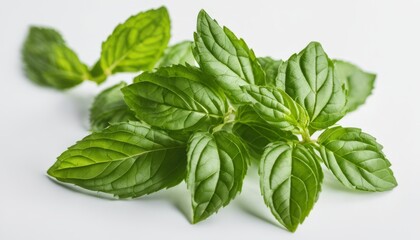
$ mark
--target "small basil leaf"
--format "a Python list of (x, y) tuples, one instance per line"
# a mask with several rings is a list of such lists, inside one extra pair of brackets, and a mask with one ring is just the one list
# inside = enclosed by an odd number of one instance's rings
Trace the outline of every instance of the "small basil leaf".
[(138, 118), (153, 126), (169, 130), (206, 130), (213, 126), (223, 122), (228, 107), (224, 97), (219, 91), (210, 85), (211, 78), (195, 67), (189, 66), (173, 65), (172, 67), (160, 68), (155, 72), (151, 73), (143, 73), (135, 79), (135, 83), (128, 86), (122, 89), (127, 104), (136, 114)]
[(195, 49), (195, 55), (202, 70), (213, 76), (218, 83), (225, 91), (228, 97), (235, 103), (241, 103), (244, 96), (240, 86), (249, 84), (262, 85), (266, 85), (265, 74), (258, 61), (254, 53), (242, 39), (238, 39), (229, 29), (220, 27), (217, 22), (213, 19), (203, 10), (198, 14), (197, 32), (194, 36)]
[(151, 70), (162, 55), (168, 43), (170, 36), (170, 21), (168, 13), (165, 7), (161, 7), (140, 13), (131, 17), (124, 22), (116, 27), (113, 32), (102, 45), (102, 49), (100, 61), (102, 69), (106, 75), (118, 72), (137, 72), (143, 70)]
[(260, 181), (261, 191), (266, 204), (270, 209), (272, 213), (278, 221), (290, 231), (294, 232), (300, 223), (302, 223), (311, 211), (321, 189), (322, 175), (320, 176), (318, 171), (319, 163), (312, 155), (306, 147), (298, 143), (277, 142), (268, 146), (265, 150), (261, 160), (260, 169)]
[(22, 51), (22, 57), (24, 64), (24, 70), (27, 77), (34, 82), (40, 85), (51, 87), (58, 89), (65, 89), (73, 87), (79, 84), (84, 80), (89, 78), (87, 66), (81, 62), (75, 52), (68, 47), (60, 34), (53, 29), (32, 26), (26, 39)]
[(111, 124), (121, 122), (134, 121), (136, 120), (134, 112), (130, 110), (125, 102), (122, 94), (121, 89), (127, 85), (124, 81), (111, 87), (106, 89), (96, 96), (90, 111), (90, 115), (91, 131), (98, 131), (102, 130), (107, 127)]
[(347, 92), (347, 103), (346, 107), (348, 112), (354, 111), (355, 110), (366, 101), (367, 97), (371, 94), (374, 87), (376, 76), (375, 74), (369, 73), (364, 71), (358, 67), (350, 63), (344, 61), (338, 60), (333, 60), (337, 71), (337, 75), (339, 79), (345, 83)]
[(247, 170), (248, 155), (246, 149), (238, 137), (230, 133), (223, 131), (218, 131), (213, 134), (201, 132), (194, 133), (190, 140), (187, 153), (188, 159), (187, 175), (186, 180), (188, 187), (191, 192), (193, 212), (193, 222), (195, 223), (203, 220), (215, 213), (221, 208), (225, 206), (241, 191), (243, 180)]
[(71, 147), (59, 156), (56, 163), (48, 170), (48, 174), (60, 181), (74, 184), (86, 189), (113, 194), (121, 198), (138, 197), (177, 185), (185, 177), (186, 169), (186, 144), (172, 138), (167, 133), (149, 127), (137, 122), (114, 124), (100, 132), (91, 134)]
[(269, 57), (265, 57), (261, 58), (258, 58), (258, 61), (262, 67), (266, 75), (266, 77), (267, 85), (271, 85), (279, 88), (283, 90), (285, 90), (285, 70), (287, 66), (287, 62), (285, 62), (281, 60), (275, 60)]
[(310, 118), (310, 127), (315, 130), (324, 129), (334, 124), (345, 115), (346, 111), (345, 107), (346, 103), (346, 97), (344, 85), (336, 75), (334, 64), (328, 57), (319, 43), (313, 42), (298, 54), (293, 55), (289, 58), (286, 71), (285, 80), (286, 91), (290, 96), (307, 110)]
[(284, 131), (290, 131), (298, 133), (303, 129), (306, 129), (309, 120), (307, 112), (303, 108), (281, 89), (273, 87), (260, 87), (254, 85), (242, 86), (242, 88), (247, 94), (247, 99), (251, 102), (253, 107), (260, 117), (272, 125), (273, 125)]
[(375, 138), (367, 134), (356, 128), (351, 128), (336, 127), (328, 129), (320, 135), (318, 141), (320, 145), (320, 152), (323, 160), (328, 168), (329, 168), (339, 181), (349, 188), (354, 188), (366, 191), (384, 191), (389, 190), (397, 186), (397, 183), (390, 168), (390, 163), (382, 151), (382, 146), (376, 142)]
[(195, 65), (195, 61), (194, 57), (192, 53), (192, 49), (193, 43), (190, 41), (184, 41), (177, 44), (171, 46), (167, 48), (164, 52), (164, 54), (159, 61), (157, 65), (159, 67), (165, 67), (178, 64), (183, 65), (187, 64), (191, 65)]
[(247, 144), (250, 149), (253, 156), (259, 160), (265, 148), (269, 143), (282, 140), (283, 141), (293, 140), (298, 142), (298, 138), (290, 132), (281, 130), (281, 129), (269, 124), (260, 117), (251, 106), (247, 105), (239, 107), (237, 111), (237, 119), (235, 119), (235, 123), (233, 126), (232, 131), (237, 135)]

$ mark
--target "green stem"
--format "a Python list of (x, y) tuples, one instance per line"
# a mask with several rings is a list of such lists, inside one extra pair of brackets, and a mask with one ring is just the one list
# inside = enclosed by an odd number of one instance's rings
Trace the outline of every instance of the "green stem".
[(300, 131), (302, 138), (303, 142), (309, 143), (312, 142), (309, 131), (307, 128), (303, 128), (305, 129), (301, 129)]

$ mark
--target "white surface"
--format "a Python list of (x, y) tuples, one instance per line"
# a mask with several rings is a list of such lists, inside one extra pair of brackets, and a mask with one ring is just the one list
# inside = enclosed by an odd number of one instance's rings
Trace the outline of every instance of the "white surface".
[[(0, 111), (0, 190), (0, 239), (185, 239), (282, 239), (420, 239), (420, 161), (419, 157), (420, 115), (419, 101), (420, 35), (420, 1), (312, 1), (229, 1), (225, 0), (163, 1), (57, 1), (57, 0), (2, 1), (0, 9)], [(283, 59), (300, 50), (311, 40), (320, 41), (330, 57), (346, 59), (378, 74), (375, 92), (364, 107), (340, 121), (342, 125), (359, 127), (376, 137), (385, 147), (385, 152), (392, 163), (399, 186), (391, 192), (373, 194), (347, 191), (327, 175), (320, 198), (311, 214), (293, 235), (278, 226), (261, 199), (255, 173), (248, 178), (242, 194), (227, 207), (206, 221), (193, 226), (188, 222), (190, 201), (184, 185), (136, 200), (122, 201), (104, 199), (70, 190), (49, 180), (44, 173), (59, 154), (87, 133), (89, 107), (93, 96), (102, 89), (122, 79), (131, 80), (129, 75), (116, 76), (99, 88), (90, 82), (64, 93), (35, 86), (21, 74), (20, 48), (29, 24), (40, 24), (55, 27), (63, 34), (69, 45), (77, 51), (81, 59), (91, 64), (98, 58), (101, 43), (117, 24), (134, 13), (167, 4), (173, 23), (171, 43), (192, 38), (198, 11), (202, 8), (247, 41), (259, 56), (269, 55)]]

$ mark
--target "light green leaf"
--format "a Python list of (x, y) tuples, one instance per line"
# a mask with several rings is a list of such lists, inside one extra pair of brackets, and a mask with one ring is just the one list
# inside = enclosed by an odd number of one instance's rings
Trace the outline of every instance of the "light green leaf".
[(264, 149), (269, 143), (282, 140), (283, 141), (298, 141), (298, 138), (290, 132), (284, 131), (277, 127), (269, 124), (260, 117), (251, 106), (247, 105), (239, 107), (237, 111), (237, 117), (235, 120), (232, 131), (242, 139), (246, 143), (253, 154), (254, 157), (258, 158), (258, 162)]
[(183, 65), (187, 64), (191, 65), (195, 65), (195, 60), (193, 55), (192, 52), (193, 43), (190, 41), (184, 41), (177, 44), (173, 45), (169, 47), (165, 50), (164, 54), (158, 63), (158, 67), (167, 67), (167, 66), (180, 64)]
[(272, 125), (275, 126), (284, 131), (291, 131), (298, 134), (308, 126), (308, 115), (306, 111), (288, 95), (281, 89), (273, 87), (260, 87), (253, 85), (249, 85), (241, 87), (247, 94), (247, 99), (251, 102), (253, 107), (260, 117)]
[(106, 89), (96, 96), (90, 111), (90, 115), (91, 131), (98, 131), (102, 130), (107, 127), (111, 124), (121, 122), (134, 121), (136, 120), (134, 112), (130, 110), (125, 102), (122, 94), (121, 89), (127, 85), (124, 81), (111, 87)]
[(209, 16), (203, 9), (198, 15), (197, 32), (194, 36), (195, 40), (195, 46), (194, 50), (201, 69), (213, 76), (218, 83), (225, 91), (228, 97), (235, 103), (241, 103), (244, 96), (240, 86), (249, 84), (262, 85), (266, 84), (265, 74), (257, 60), (254, 53), (246, 44), (242, 39), (238, 39), (227, 27), (221, 28), (216, 21)]
[(215, 213), (221, 208), (225, 206), (241, 191), (243, 180), (247, 170), (248, 155), (246, 149), (238, 137), (230, 133), (223, 131), (218, 131), (213, 134), (201, 132), (197, 132), (193, 134), (190, 140), (188, 148), (188, 162), (186, 182), (192, 198), (193, 216), (193, 222), (195, 223), (203, 220)]
[(91, 134), (71, 147), (59, 156), (56, 163), (48, 170), (48, 174), (60, 181), (74, 184), (86, 189), (113, 194), (122, 198), (137, 197), (177, 185), (185, 177), (186, 169), (186, 144), (172, 138), (162, 131), (154, 129), (136, 122), (114, 124), (100, 132)]
[(334, 127), (323, 132), (318, 139), (320, 145), (320, 151), (322, 158), (326, 165), (333, 173), (339, 181), (343, 183), (346, 187), (367, 191), (384, 191), (389, 190), (397, 186), (397, 183), (390, 168), (391, 164), (382, 151), (382, 146), (376, 142), (375, 138), (367, 134), (356, 128), (352, 128)]
[(335, 71), (334, 64), (328, 57), (319, 43), (311, 42), (307, 47), (298, 54), (293, 55), (289, 58), (285, 78), (286, 92), (296, 101), (306, 109), (310, 118), (310, 127), (315, 130), (324, 129), (334, 124), (345, 115), (346, 96), (345, 92), (344, 85), (337, 76)]
[(76, 86), (89, 77), (87, 66), (81, 62), (75, 52), (70, 49), (66, 44), (64, 40), (58, 32), (53, 29), (40, 27), (32, 26), (26, 39), (22, 51), (22, 57), (24, 65), (24, 70), (27, 77), (34, 82), (40, 85), (51, 87), (58, 89), (66, 89)]
[(348, 112), (354, 111), (355, 110), (366, 101), (367, 97), (371, 94), (374, 87), (376, 76), (375, 74), (369, 73), (364, 71), (358, 67), (350, 63), (344, 61), (338, 60), (333, 60), (337, 71), (337, 75), (339, 79), (345, 83), (347, 92), (347, 103), (346, 107)]
[(138, 14), (131, 17), (122, 24), (119, 24), (108, 38), (102, 45), (101, 60), (101, 66), (106, 75), (118, 72), (137, 72), (143, 70), (151, 70), (162, 55), (168, 43), (170, 36), (170, 21), (168, 13), (165, 7), (149, 10)]
[(306, 147), (298, 143), (277, 142), (268, 146), (265, 150), (261, 160), (260, 169), (260, 185), (262, 194), (266, 204), (270, 209), (272, 213), (278, 221), (290, 231), (294, 232), (300, 223), (307, 217), (318, 197), (320, 191), (323, 178), (322, 173), (317, 170), (320, 168), (319, 163)]
[(283, 90), (285, 90), (285, 70), (287, 66), (287, 62), (285, 62), (281, 60), (275, 60), (269, 57), (265, 57), (261, 58), (258, 58), (258, 61), (262, 67), (266, 75), (266, 79), (267, 85), (271, 85), (279, 88)]
[(222, 93), (211, 85), (211, 78), (202, 72), (197, 68), (189, 66), (173, 65), (172, 67), (160, 68), (155, 72), (151, 73), (143, 73), (135, 79), (135, 83), (128, 86), (122, 89), (126, 102), (130, 108), (135, 112), (137, 117), (151, 125), (169, 130), (206, 130), (213, 126), (223, 122), (228, 106)]

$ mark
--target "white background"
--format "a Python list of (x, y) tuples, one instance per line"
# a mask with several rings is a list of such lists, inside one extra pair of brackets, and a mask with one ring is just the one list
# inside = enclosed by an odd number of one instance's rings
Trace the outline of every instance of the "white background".
[[(420, 146), (420, 76), (420, 1), (323, 1), (262, 1), (195, 0), (149, 1), (78, 1), (2, 0), (0, 10), (0, 239), (191, 239), (324, 239), (420, 239), (420, 159), (418, 154)], [(163, 5), (168, 7), (172, 20), (172, 43), (192, 37), (198, 11), (203, 8), (220, 23), (227, 26), (246, 40), (259, 56), (269, 55), (284, 59), (303, 48), (312, 40), (320, 41), (330, 57), (346, 59), (378, 74), (375, 91), (364, 106), (341, 121), (341, 125), (358, 127), (378, 138), (391, 162), (399, 186), (389, 193), (365, 193), (346, 190), (327, 173), (321, 197), (310, 215), (294, 234), (287, 232), (276, 223), (260, 197), (257, 177), (254, 171), (247, 179), (242, 193), (234, 202), (206, 221), (195, 225), (190, 224), (190, 200), (184, 184), (140, 199), (123, 201), (100, 198), (95, 194), (80, 193), (57, 184), (46, 176), (47, 169), (61, 152), (88, 133), (88, 110), (94, 95), (104, 88), (121, 80), (131, 81), (131, 75), (116, 75), (101, 87), (88, 83), (64, 93), (35, 86), (24, 77), (21, 70), (20, 49), (30, 23), (56, 27), (85, 62), (92, 65), (99, 56), (101, 43), (119, 22), (140, 11)]]

